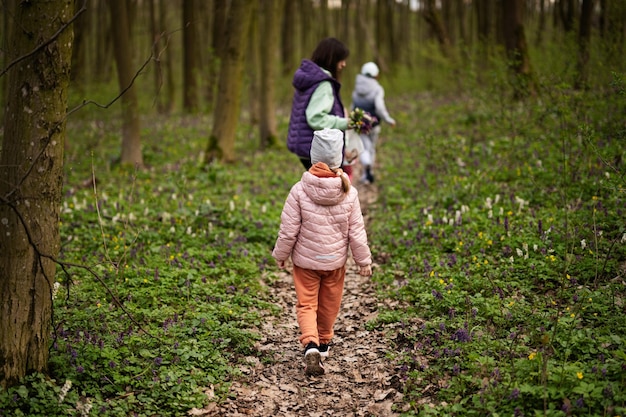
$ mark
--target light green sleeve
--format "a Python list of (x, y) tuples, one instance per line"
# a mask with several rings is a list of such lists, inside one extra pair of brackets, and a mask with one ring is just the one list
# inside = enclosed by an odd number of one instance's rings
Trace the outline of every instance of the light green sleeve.
[(348, 119), (330, 114), (334, 101), (334, 97), (332, 87), (330, 81), (322, 81), (313, 93), (306, 110), (306, 116), (309, 126), (315, 130), (320, 130), (324, 128), (333, 128), (345, 131), (348, 126)]

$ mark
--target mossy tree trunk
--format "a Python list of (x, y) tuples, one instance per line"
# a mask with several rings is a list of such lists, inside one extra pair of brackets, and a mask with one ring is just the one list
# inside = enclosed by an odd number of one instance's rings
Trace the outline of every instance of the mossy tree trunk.
[(261, 62), (259, 122), (260, 144), (261, 150), (270, 147), (277, 145), (278, 139), (276, 113), (276, 83), (278, 71), (277, 65), (278, 59), (281, 14), (283, 0), (262, 0), (260, 18), (263, 36), (259, 37)]
[(15, 24), (10, 39), (10, 61), (17, 63), (8, 71), (8, 87), (3, 140), (0, 160), (0, 386), (10, 386), (32, 371), (46, 371), (49, 354), (52, 295), (56, 265), (52, 258), (57, 258), (60, 248), (59, 227), (63, 177), (63, 159), (68, 88), (72, 55), (72, 28), (70, 23), (74, 13), (74, 2), (70, 0), (33, 0), (15, 8)]
[(183, 0), (183, 15), (182, 19), (183, 35), (183, 96), (183, 108), (186, 112), (193, 113), (198, 110), (198, 85), (197, 81), (198, 63), (198, 48), (196, 41), (199, 32), (198, 27), (199, 21), (197, 20), (196, 13), (197, 6), (194, 0)]
[(537, 94), (526, 40), (523, 22), (523, 14), (524, 0), (510, 0), (503, 3), (503, 13), (502, 26), (505, 44), (510, 68), (512, 75), (512, 81), (515, 98), (521, 98), (525, 96)]
[(123, 109), (122, 114), (122, 145), (120, 161), (122, 165), (128, 165), (143, 166), (143, 162), (141, 146), (140, 127), (138, 99), (135, 86), (133, 82), (134, 72), (132, 60), (131, 41), (126, 3), (124, 0), (109, 0), (111, 16), (115, 60), (117, 65), (118, 82), (120, 90), (123, 94), (121, 100)]
[(206, 156), (206, 163), (216, 160), (220, 160), (224, 162), (235, 162), (235, 145), (236, 133), (241, 103), (241, 94), (243, 82), (244, 56), (253, 9), (257, 5), (244, 0), (233, 0), (229, 11), (226, 34), (224, 41), (226, 45), (221, 63), (218, 85), (218, 93), (213, 122), (213, 128), (209, 140)]

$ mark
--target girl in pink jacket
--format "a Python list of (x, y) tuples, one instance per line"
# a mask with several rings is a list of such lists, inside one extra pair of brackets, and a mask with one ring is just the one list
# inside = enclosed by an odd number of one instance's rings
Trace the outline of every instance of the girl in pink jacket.
[(291, 256), (293, 267), (293, 276), (297, 298), (296, 312), (301, 334), (299, 339), (304, 347), (305, 371), (306, 375), (320, 375), (325, 372), (320, 358), (328, 356), (330, 342), (334, 334), (333, 328), (341, 303), (349, 248), (362, 276), (371, 276), (371, 256), (357, 190), (351, 186), (348, 177), (340, 168), (343, 158), (342, 152), (344, 144), (342, 131), (335, 129), (315, 130), (310, 153), (312, 167), (304, 173), (301, 180), (292, 187), (283, 208), (279, 233), (272, 255), (276, 260), (280, 268), (285, 268), (285, 262)]

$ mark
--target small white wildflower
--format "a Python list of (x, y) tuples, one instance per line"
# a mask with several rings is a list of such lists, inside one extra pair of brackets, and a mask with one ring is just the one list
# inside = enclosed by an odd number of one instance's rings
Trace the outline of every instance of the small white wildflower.
[(432, 223), (434, 222), (432, 214), (428, 214), (427, 218), (428, 222)]
[(130, 213), (128, 216), (128, 220), (131, 221), (135, 221), (136, 219), (136, 215), (133, 214), (135, 213)]
[(610, 179), (610, 173), (609, 172), (605, 172), (605, 175), (607, 179)]
[(448, 223), (448, 219), (447, 216), (445, 216), (442, 218), (442, 222), (445, 224)]
[(175, 233), (176, 230), (174, 226), (173, 226), (169, 229), (169, 233)]
[(626, 243), (626, 233), (624, 233), (621, 239), (621, 243)]
[(498, 204), (500, 200), (500, 196), (498, 193), (495, 197), (495, 201), (494, 204)]
[(71, 388), (72, 384), (71, 380), (66, 380), (62, 388), (61, 387), (61, 391), (59, 394), (59, 403), (62, 403), (65, 397)]
[(461, 211), (457, 210), (455, 213), (455, 219), (456, 223), (461, 223)]
[(448, 224), (451, 226), (455, 225), (454, 224), (454, 219), (449, 219)]
[(489, 219), (493, 218), (493, 210), (489, 210), (488, 213), (488, 217)]
[(192, 233), (192, 229), (189, 225), (189, 227), (187, 227), (186, 232), (187, 235), (191, 235)]
[(187, 196), (190, 201), (193, 201), (193, 194), (188, 194)]
[(502, 207), (500, 207), (499, 212), (499, 216), (503, 216), (504, 212), (504, 208)]
[(172, 199), (170, 200), (176, 201), (177, 199), (177, 194), (175, 193), (173, 193), (170, 198)]
[(517, 255), (520, 257), (523, 257), (524, 253), (523, 252), (520, 248), (516, 248)]
[(167, 212), (162, 212), (161, 214), (161, 218), (163, 223), (168, 223), (171, 219), (171, 214)]
[(147, 207), (145, 207), (143, 214), (144, 216), (148, 216), (149, 212), (149, 208)]
[(514, 258), (512, 255), (509, 259), (510, 264), (511, 263), (514, 263)]
[(52, 292), (52, 299), (55, 299), (57, 294), (59, 290), (61, 285), (59, 282), (55, 282), (53, 285)]
[(587, 244), (585, 239), (583, 239), (580, 241), (581, 247), (581, 249), (585, 250), (584, 249), (586, 248)]
[(230, 211), (234, 211), (235, 207), (235, 204), (233, 200), (230, 200), (229, 205)]
[(533, 245), (533, 250), (536, 252), (538, 249), (538, 245), (536, 244)]
[(120, 219), (122, 214), (118, 213), (110, 220), (114, 223), (118, 222)]
[(469, 207), (466, 205), (462, 205), (461, 207), (461, 211), (462, 213), (466, 213), (470, 211)]
[(522, 246), (523, 250), (526, 252), (528, 252), (528, 245), (527, 243), (523, 243)]
[(485, 203), (485, 207), (488, 209), (492, 209), (492, 199), (489, 197), (487, 197)]
[(603, 233), (603, 231), (601, 230), (599, 231), (598, 232), (598, 237), (602, 237)]
[(266, 205), (264, 203), (261, 207), (261, 211), (262, 213), (266, 213), (267, 209)]
[(422, 210), (424, 215), (428, 215), (428, 210), (429, 209), (425, 208)]
[(249, 209), (249, 208), (251, 204), (249, 200), (246, 200), (245, 203), (245, 208), (248, 209)]

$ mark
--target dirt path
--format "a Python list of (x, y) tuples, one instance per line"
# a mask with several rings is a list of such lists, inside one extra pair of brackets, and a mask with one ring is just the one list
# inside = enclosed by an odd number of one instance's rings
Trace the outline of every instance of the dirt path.
[[(280, 272), (278, 280), (272, 284), (270, 289), (273, 301), (283, 310), (278, 317), (268, 316), (261, 330), (263, 338), (257, 345), (263, 359), (249, 358), (249, 364), (241, 370), (245, 376), (233, 382), (228, 399), (220, 404), (214, 403), (202, 410), (193, 410), (188, 414), (199, 416), (312, 416), (373, 416), (382, 417), (399, 415), (392, 411), (392, 405), (401, 399), (400, 384), (392, 362), (386, 356), (388, 349), (385, 343), (386, 337), (378, 330), (370, 331), (365, 328), (366, 322), (376, 316), (379, 306), (374, 287), (369, 278), (359, 276), (356, 267), (350, 258), (341, 310), (335, 326), (336, 335), (331, 346), (330, 355), (324, 362), (326, 374), (318, 377), (304, 375), (303, 353), (298, 341), (299, 332), (295, 312), (296, 298), (291, 276), (288, 272)], [(375, 203), (377, 193), (374, 184), (358, 187), (362, 207), (367, 219), (368, 207)]]

